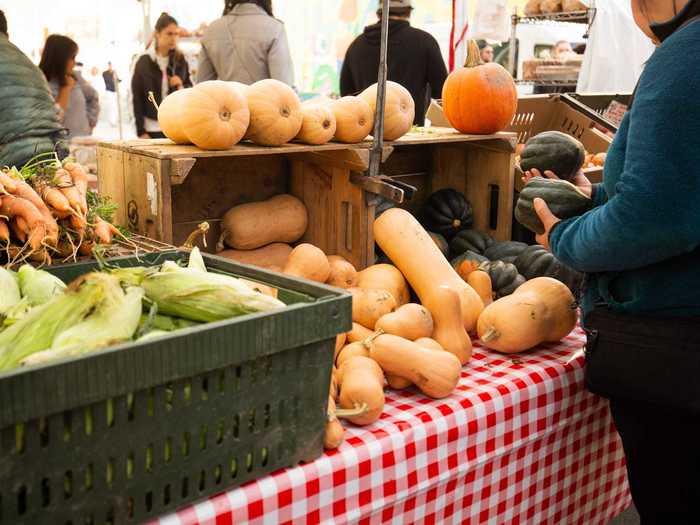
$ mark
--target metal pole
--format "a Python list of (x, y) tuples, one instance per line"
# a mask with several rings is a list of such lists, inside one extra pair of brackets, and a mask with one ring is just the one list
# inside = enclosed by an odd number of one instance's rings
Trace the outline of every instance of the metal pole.
[(385, 105), (385, 100), (387, 73), (387, 55), (388, 41), (389, 19), (389, 0), (382, 0), (382, 10), (380, 52), (376, 106), (373, 143), (370, 153), (369, 166), (369, 176), (378, 176), (380, 165), (382, 161)]
[(509, 68), (513, 77), (514, 78), (518, 78), (517, 75), (516, 51), (517, 41), (517, 28), (518, 20), (517, 7), (516, 7), (512, 16), (511, 21), (511, 34), (509, 44)]
[(113, 70), (112, 75), (115, 87), (115, 92), (116, 96), (118, 117), (119, 137), (120, 140), (123, 140), (123, 119), (121, 103), (120, 94), (119, 80), (117, 75), (116, 70)]

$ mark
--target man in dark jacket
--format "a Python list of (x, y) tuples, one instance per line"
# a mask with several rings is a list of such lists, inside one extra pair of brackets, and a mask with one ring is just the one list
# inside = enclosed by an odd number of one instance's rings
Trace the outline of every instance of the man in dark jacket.
[[(411, 27), (409, 20), (412, 9), (411, 0), (391, 0), (389, 4), (388, 79), (404, 86), (412, 94), (416, 107), (414, 124), (423, 125), (425, 120), (427, 96), (437, 99), (441, 98), (442, 87), (447, 76), (447, 70), (438, 44), (434, 37), (427, 32)], [(381, 22), (365, 28), (364, 32), (351, 44), (347, 51), (341, 73), (340, 90), (342, 96), (357, 94), (377, 81), (378, 76)], [(381, 8), (376, 12), (380, 19), (383, 15)]]

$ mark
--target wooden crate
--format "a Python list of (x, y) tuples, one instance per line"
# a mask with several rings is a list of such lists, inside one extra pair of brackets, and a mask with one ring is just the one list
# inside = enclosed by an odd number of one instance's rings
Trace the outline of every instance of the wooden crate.
[[(242, 143), (227, 151), (203, 151), (193, 146), (178, 146), (166, 140), (136, 140), (102, 143), (98, 147), (98, 172), (101, 192), (111, 197), (119, 206), (116, 223), (143, 235), (179, 246), (201, 221), (208, 221), (211, 227), (207, 235), (208, 250), (213, 250), (220, 234), (220, 218), (230, 207), (245, 202), (263, 200), (280, 193), (290, 193), (300, 198), (309, 209), (309, 227), (302, 240), (315, 244), (328, 253), (342, 255), (360, 269), (374, 262), (374, 242), (372, 230), (376, 200), (373, 195), (352, 182), (352, 174), (365, 172), (368, 165), (370, 142), (350, 145), (332, 143), (321, 146), (290, 144), (279, 147), (262, 147)], [(476, 228), (486, 230), (499, 239), (509, 239), (511, 235), (515, 134), (505, 133), (489, 136), (467, 136), (450, 129), (433, 129), (410, 133), (398, 141), (386, 144), (384, 173), (419, 188), (415, 198), (404, 206), (416, 209), (432, 191), (448, 187), (462, 191), (473, 204)]]

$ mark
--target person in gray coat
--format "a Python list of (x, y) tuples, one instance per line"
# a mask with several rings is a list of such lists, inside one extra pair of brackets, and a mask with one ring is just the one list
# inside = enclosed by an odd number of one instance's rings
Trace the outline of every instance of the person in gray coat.
[(202, 37), (202, 47), (198, 63), (197, 82), (216, 79), (251, 84), (257, 81), (270, 78), (281, 81), (291, 86), (294, 80), (293, 66), (286, 31), (283, 23), (273, 17), (271, 0), (226, 0), (223, 16), (211, 24)]

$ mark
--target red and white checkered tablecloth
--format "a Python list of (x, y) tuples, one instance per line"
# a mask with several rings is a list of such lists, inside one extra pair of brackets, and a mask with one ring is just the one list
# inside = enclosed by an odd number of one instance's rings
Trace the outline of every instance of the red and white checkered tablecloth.
[(578, 329), (562, 342), (520, 355), (506, 356), (476, 347), (473, 358), (464, 369), (457, 391), (448, 399), (432, 400), (411, 391), (387, 391), (385, 412), (377, 423), (367, 427), (347, 426), (346, 441), (338, 450), (325, 454), (312, 463), (286, 469), (160, 519), (160, 525), (216, 524), (295, 525), (326, 523), (395, 524), (566, 524), (603, 525), (631, 504), (626, 477), (623, 449), (612, 423), (607, 402), (586, 392), (583, 386), (583, 333)]

